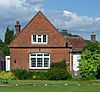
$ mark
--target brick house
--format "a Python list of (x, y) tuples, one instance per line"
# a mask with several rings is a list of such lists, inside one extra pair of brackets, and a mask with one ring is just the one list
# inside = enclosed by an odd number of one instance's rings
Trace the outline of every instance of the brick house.
[(15, 24), (16, 31), (16, 35), (15, 39), (11, 42), (10, 47), (10, 66), (11, 70), (14, 69), (18, 68), (22, 68), (28, 70), (40, 70), (49, 69), (50, 67), (50, 63), (53, 62), (59, 62), (63, 60), (66, 60), (66, 62), (69, 66), (70, 64), (70, 57), (69, 48), (70, 50), (69, 42), (64, 39), (64, 38), (51, 23), (43, 14), (40, 10), (32, 19), (24, 28), (21, 32), (21, 24), (20, 26), (19, 21), (16, 21), (16, 26)]

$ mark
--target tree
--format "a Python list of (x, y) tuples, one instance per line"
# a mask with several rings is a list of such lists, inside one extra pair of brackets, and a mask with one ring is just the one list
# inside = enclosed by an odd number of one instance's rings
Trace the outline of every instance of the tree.
[(8, 46), (3, 42), (2, 41), (1, 39), (0, 44), (0, 52), (1, 50), (4, 54), (5, 55), (9, 55), (10, 51)]
[(100, 43), (96, 42), (92, 42), (94, 43), (89, 44), (84, 47), (84, 50), (82, 54), (81, 55), (81, 59), (79, 61), (79, 71), (82, 78), (83, 79), (96, 79), (96, 77), (97, 77), (99, 73), (98, 73), (100, 70), (99, 71), (100, 67)]
[(97, 70), (100, 65), (100, 54), (98, 54), (95, 52), (93, 53), (87, 50), (83, 52), (81, 56), (81, 59), (79, 61), (79, 68), (80, 74), (83, 80), (84, 79), (95, 79), (97, 74)]
[(83, 50), (87, 50), (93, 52), (97, 51), (95, 52), (100, 53), (100, 43), (98, 42), (93, 42), (89, 44), (88, 44), (85, 46), (84, 46)]
[(14, 37), (14, 31), (10, 29), (9, 28), (8, 26), (5, 33), (5, 37), (4, 42), (0, 39), (0, 52), (1, 50), (4, 54), (5, 55), (9, 55), (10, 54), (10, 50), (8, 46), (13, 39)]
[(14, 31), (10, 29), (9, 28), (8, 26), (5, 33), (5, 40), (4, 41), (6, 45), (9, 45), (12, 40), (13, 40), (14, 36)]
[(0, 38), (0, 44), (4, 43), (3, 42)]

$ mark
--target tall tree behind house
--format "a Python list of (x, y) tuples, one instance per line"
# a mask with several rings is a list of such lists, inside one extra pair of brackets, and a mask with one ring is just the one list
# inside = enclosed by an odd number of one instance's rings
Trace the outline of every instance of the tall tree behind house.
[(14, 31), (10, 29), (9, 28), (8, 26), (5, 33), (5, 37), (4, 42), (6, 45), (9, 45), (12, 40), (14, 39)]

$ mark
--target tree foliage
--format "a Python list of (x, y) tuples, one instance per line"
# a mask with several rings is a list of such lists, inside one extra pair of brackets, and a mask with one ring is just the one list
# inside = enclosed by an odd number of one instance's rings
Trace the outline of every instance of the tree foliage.
[(1, 50), (4, 54), (5, 55), (9, 55), (10, 51), (8, 46), (3, 42), (0, 42), (0, 52)]
[(87, 50), (91, 52), (94, 52), (97, 51), (95, 52), (100, 53), (100, 43), (98, 42), (93, 42), (89, 44), (85, 46), (84, 46), (83, 50)]
[(5, 37), (4, 42), (0, 39), (0, 52), (1, 50), (4, 54), (5, 55), (9, 55), (10, 54), (10, 50), (8, 46), (13, 39), (14, 37), (14, 31), (10, 29), (9, 28), (8, 26), (5, 33)]
[(9, 45), (12, 40), (13, 40), (14, 36), (14, 31), (10, 29), (9, 28), (8, 26), (5, 33), (5, 41), (4, 41), (6, 45)]
[(99, 66), (100, 68), (100, 51), (99, 53), (100, 47), (100, 43), (96, 42), (92, 42), (94, 43), (89, 44), (86, 46), (85, 47), (83, 52), (81, 56), (81, 59), (79, 61), (79, 68), (80, 74), (83, 80), (84, 79), (95, 79), (98, 73), (98, 69), (100, 69)]

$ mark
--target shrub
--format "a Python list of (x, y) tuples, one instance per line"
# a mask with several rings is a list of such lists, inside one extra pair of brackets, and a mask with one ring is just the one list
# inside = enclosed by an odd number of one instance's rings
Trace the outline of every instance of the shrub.
[(69, 78), (70, 76), (71, 75), (67, 72), (68, 71), (62, 68), (54, 68), (56, 67), (52, 68), (48, 71), (48, 79), (51, 80), (65, 80)]
[(9, 71), (1, 71), (0, 74), (0, 79), (14, 79), (15, 77), (13, 73)]
[(28, 79), (32, 79), (33, 76), (33, 72), (29, 71), (29, 72), (23, 69), (15, 69), (17, 70), (12, 70), (12, 71), (16, 77), (17, 79), (22, 80)]
[(60, 62), (55, 62), (51, 63), (51, 66), (49, 67), (54, 68), (55, 67), (56, 68), (60, 68), (67, 69), (67, 65), (65, 60), (64, 60)]
[(47, 80), (47, 72), (35, 72), (34, 70), (33, 75), (33, 79), (42, 80)]
[(17, 70), (12, 70), (12, 71), (16, 77), (17, 79), (22, 80), (30, 79), (39, 80), (43, 80), (47, 79), (47, 72), (40, 72), (32, 71), (34, 72), (30, 71), (27, 71), (23, 69), (15, 69)]

